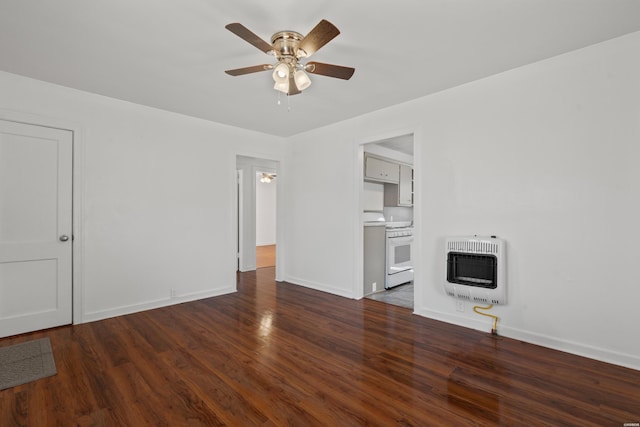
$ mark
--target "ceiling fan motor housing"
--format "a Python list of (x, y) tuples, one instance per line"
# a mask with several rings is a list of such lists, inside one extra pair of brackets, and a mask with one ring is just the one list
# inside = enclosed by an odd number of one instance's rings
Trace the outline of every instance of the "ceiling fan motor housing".
[[(275, 57), (279, 60), (283, 60), (287, 62), (292, 62), (296, 60), (298, 56), (306, 56), (306, 54), (298, 55), (298, 52), (300, 43), (304, 37), (300, 33), (292, 31), (282, 31), (274, 34), (271, 39)], [(303, 51), (299, 52), (303, 54)]]

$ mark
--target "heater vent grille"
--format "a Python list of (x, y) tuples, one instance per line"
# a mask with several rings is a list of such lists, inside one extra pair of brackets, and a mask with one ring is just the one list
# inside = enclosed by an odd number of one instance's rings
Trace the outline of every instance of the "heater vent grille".
[(496, 243), (480, 240), (451, 240), (447, 242), (447, 251), (453, 251), (471, 253), (494, 254), (498, 255), (499, 251), (499, 245)]
[(506, 288), (505, 241), (494, 237), (482, 236), (447, 237), (445, 245), (446, 249), (447, 270), (445, 286), (445, 290), (448, 295), (458, 299), (473, 301), (486, 304), (506, 304)]
[(464, 300), (481, 303), (489, 304), (504, 304), (504, 302), (498, 299), (486, 297), (473, 296), (466, 294), (457, 293), (451, 290), (447, 290), (447, 295), (455, 298), (460, 300)]

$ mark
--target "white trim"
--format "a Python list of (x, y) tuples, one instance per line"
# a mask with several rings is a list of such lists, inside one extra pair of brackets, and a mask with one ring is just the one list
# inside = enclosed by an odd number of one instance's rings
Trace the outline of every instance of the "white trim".
[[(580, 356), (637, 370), (640, 370), (640, 356), (627, 354), (587, 345), (572, 341), (560, 339), (550, 336), (527, 331), (511, 327), (504, 325), (498, 324), (498, 329), (499, 335), (509, 338)], [(491, 323), (433, 310), (425, 309), (416, 309), (414, 313), (421, 316), (459, 326), (473, 329), (489, 333), (491, 327)]]
[(440, 321), (458, 326), (477, 330), (487, 332), (491, 329), (491, 325), (478, 319), (469, 318), (450, 313), (437, 311), (428, 309), (418, 308), (417, 309), (414, 304), (414, 314), (431, 319)]
[(362, 215), (364, 203), (363, 199), (364, 185), (364, 143), (359, 143), (355, 145), (355, 158), (357, 163), (354, 169), (356, 172), (355, 183), (356, 193), (356, 215), (354, 219), (355, 264), (353, 296), (356, 299), (362, 299), (364, 295), (363, 283), (364, 281), (364, 232), (363, 228)]
[[(421, 196), (421, 183), (424, 167), (421, 162), (422, 156), (422, 148), (426, 143), (422, 141), (423, 136), (423, 132), (422, 126), (418, 125), (414, 127), (412, 134), (413, 136), (413, 191), (414, 195), (413, 202), (413, 221), (414, 225), (413, 256), (414, 260), (423, 260), (423, 241), (426, 234), (427, 226), (421, 221), (425, 198)], [(414, 264), (414, 312), (416, 306), (421, 303), (426, 285), (426, 280), (427, 275), (425, 269), (418, 267)]]
[(235, 283), (234, 286), (221, 289), (214, 291), (209, 291), (197, 292), (189, 294), (185, 294), (177, 297), (166, 298), (150, 301), (143, 303), (128, 305), (110, 309), (97, 311), (93, 312), (85, 313), (85, 322), (91, 322), (119, 316), (131, 314), (153, 309), (175, 305), (181, 303), (195, 301), (207, 298), (220, 296), (236, 292)]
[(242, 271), (244, 263), (244, 257), (243, 253), (244, 247), (244, 228), (239, 225), (243, 223), (244, 212), (243, 193), (244, 172), (242, 169), (238, 169), (236, 164), (236, 184), (235, 201), (234, 205), (235, 209), (235, 213), (234, 217), (237, 243), (237, 255), (236, 262), (238, 271)]
[(0, 119), (32, 125), (55, 128), (72, 132), (73, 160), (72, 180), (73, 192), (72, 198), (73, 208), (73, 232), (72, 281), (72, 324), (79, 324), (85, 321), (83, 313), (84, 303), (83, 297), (84, 273), (84, 261), (85, 257), (84, 248), (84, 203), (86, 191), (86, 183), (84, 179), (85, 161), (85, 133), (82, 125), (68, 120), (62, 120), (50, 117), (0, 108)]
[(284, 280), (288, 283), (301, 286), (323, 292), (351, 299), (354, 299), (354, 294), (347, 292), (345, 292), (344, 288), (337, 288), (331, 285), (310, 281), (303, 279), (291, 276), (287, 276)]
[[(278, 185), (276, 189), (276, 253), (275, 280), (279, 282), (284, 281), (284, 259), (286, 250), (284, 237), (285, 211), (284, 195), (286, 186), (285, 173), (283, 172), (284, 166), (284, 153), (279, 156), (274, 156), (273, 153), (268, 153), (241, 151), (234, 151), (230, 153), (232, 157), (230, 161), (233, 165), (233, 170), (237, 171), (237, 160), (239, 156), (271, 161), (276, 163), (276, 167), (274, 171), (277, 175), (278, 179)], [(237, 202), (233, 206), (233, 218), (235, 230), (241, 225), (237, 223)], [(240, 262), (240, 271), (252, 271), (256, 269), (256, 265), (250, 266), (243, 266)], [(237, 197), (237, 190), (233, 189), (235, 194), (234, 198)], [(255, 179), (254, 181), (254, 199), (255, 201)], [(253, 173), (255, 174), (255, 168), (252, 168)], [(258, 169), (266, 169), (259, 166)]]
[(506, 326), (499, 326), (499, 333), (506, 337), (519, 340), (549, 348), (617, 365), (633, 369), (640, 371), (640, 356), (617, 352), (568, 340), (559, 339), (548, 335), (540, 334)]

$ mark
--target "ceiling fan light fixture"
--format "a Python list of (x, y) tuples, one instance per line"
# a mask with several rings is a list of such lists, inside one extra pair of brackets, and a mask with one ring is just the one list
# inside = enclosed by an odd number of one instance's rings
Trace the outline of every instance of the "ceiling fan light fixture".
[(290, 70), (288, 65), (282, 62), (275, 67), (272, 75), (274, 80), (276, 84), (281, 83), (285, 83), (288, 81), (289, 77)]
[(274, 89), (283, 93), (288, 94), (289, 90), (289, 81), (287, 80), (283, 82), (275, 82)]
[(262, 183), (270, 183), (276, 178), (276, 174), (267, 173), (263, 172), (261, 176), (260, 181)]
[(302, 70), (297, 70), (294, 75), (294, 80), (296, 85), (300, 91), (304, 90), (310, 86), (311, 85), (311, 81), (308, 75)]

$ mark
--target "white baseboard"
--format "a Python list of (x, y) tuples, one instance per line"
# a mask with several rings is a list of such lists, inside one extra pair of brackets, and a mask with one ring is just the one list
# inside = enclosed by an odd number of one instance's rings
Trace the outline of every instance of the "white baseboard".
[(132, 305), (122, 306), (116, 308), (84, 313), (82, 323), (86, 323), (105, 319), (139, 312), (173, 305), (202, 299), (212, 297), (219, 296), (235, 292), (238, 290), (234, 287), (229, 287), (210, 291), (198, 292), (180, 295), (172, 298), (165, 298)]
[(354, 297), (353, 292), (347, 292), (343, 289), (320, 283), (306, 280), (299, 278), (291, 276), (287, 276), (284, 280), (286, 282), (297, 285), (320, 291), (343, 297), (353, 299)]
[(477, 319), (472, 319), (454, 314), (425, 309), (414, 307), (414, 314), (429, 318), (435, 320), (441, 321), (459, 326), (486, 332), (490, 332), (491, 324)]
[(626, 354), (570, 341), (532, 332), (522, 330), (505, 326), (499, 327), (501, 335), (511, 338), (573, 354), (629, 368), (636, 370), (640, 370), (640, 357), (635, 355)]
[[(626, 354), (570, 341), (532, 332), (510, 327), (503, 324), (498, 325), (499, 334), (506, 337), (549, 348), (581, 356), (600, 361), (625, 367), (636, 370), (640, 370), (640, 357), (635, 355)], [(427, 309), (416, 308), (414, 313), (428, 318), (445, 322), (460, 326), (487, 332), (490, 332), (491, 324), (477, 320), (473, 320), (463, 317)]]

